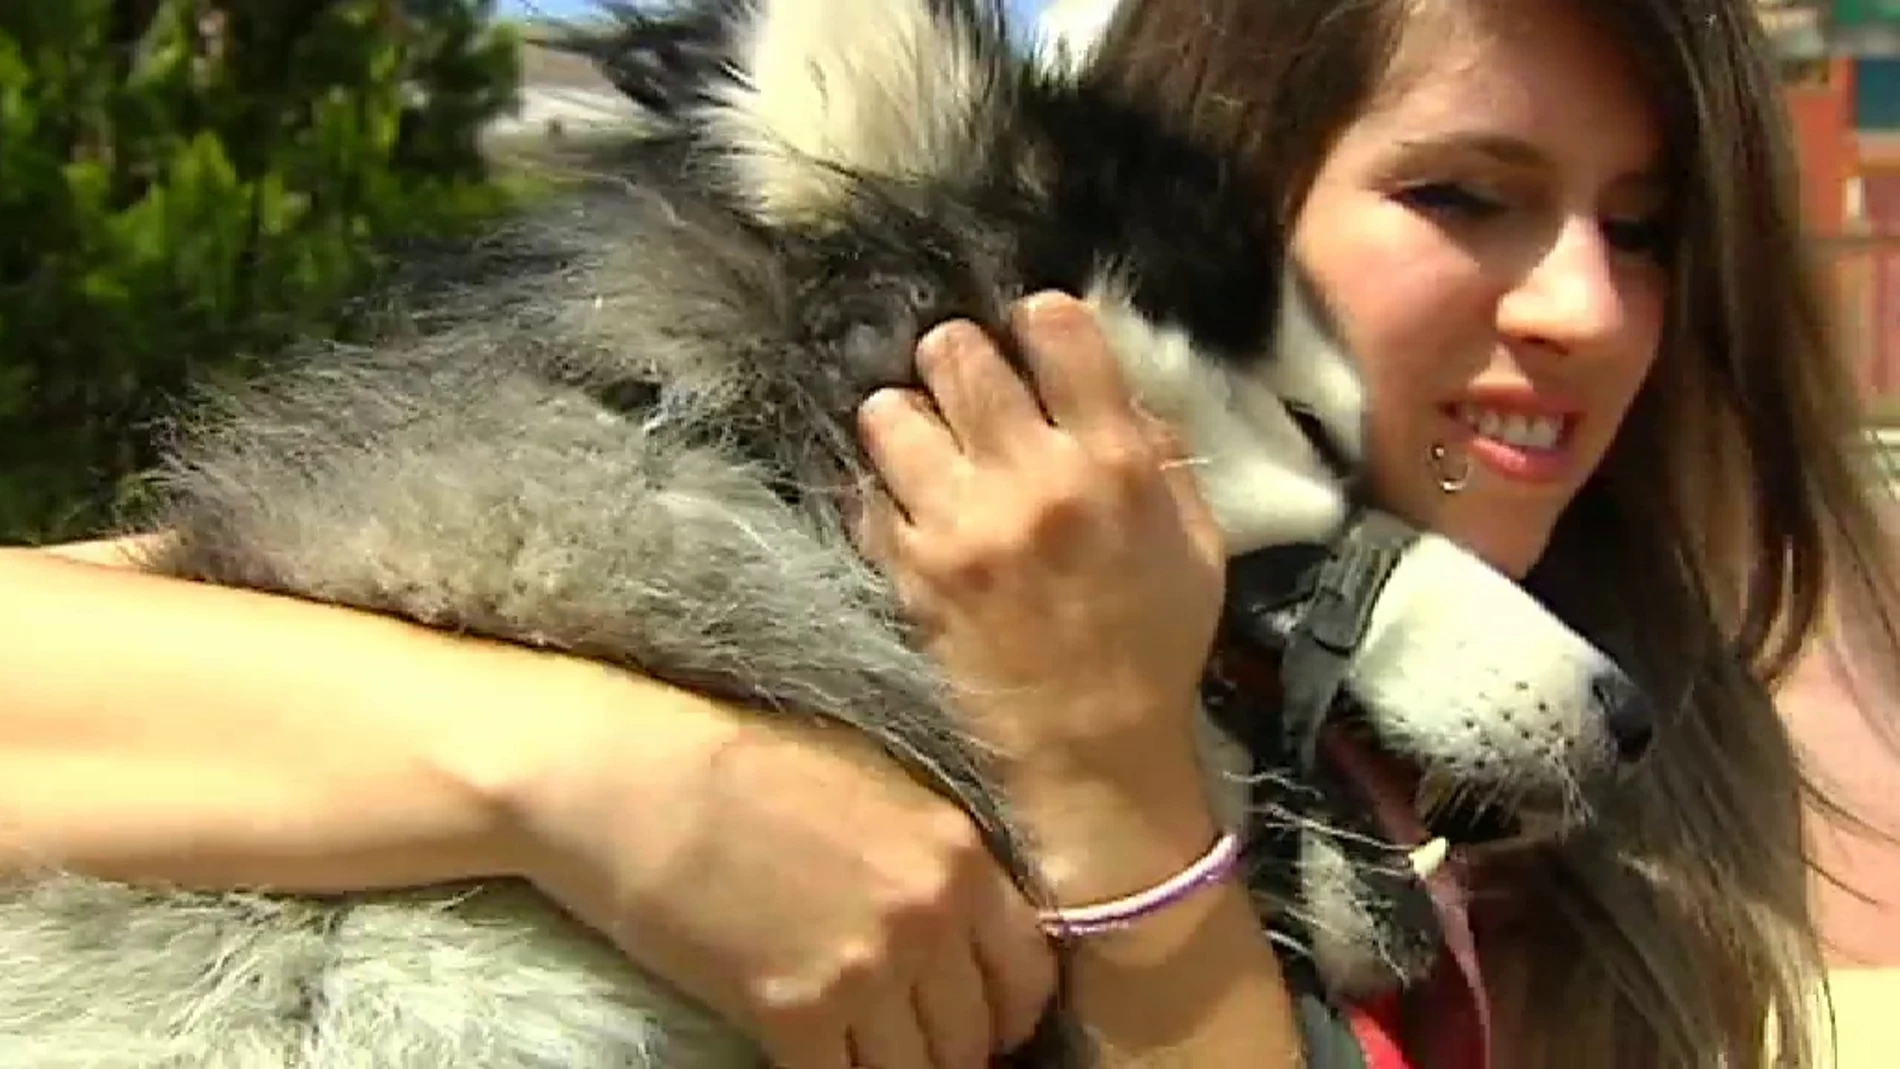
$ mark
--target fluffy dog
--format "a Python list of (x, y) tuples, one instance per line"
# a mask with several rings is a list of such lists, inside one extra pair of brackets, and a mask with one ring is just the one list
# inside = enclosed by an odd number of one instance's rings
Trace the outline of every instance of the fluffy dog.
[[(914, 342), (945, 317), (966, 316), (998, 332), (1013, 298), (1050, 287), (1087, 298), (1146, 404), (1182, 431), (1237, 562), (1289, 547), (1333, 545), (1353, 529), (1363, 401), (1351, 359), (1219, 146), (1196, 143), (1078, 69), (1033, 69), (1012, 54), (999, 7), (979, 0), (698, 0), (660, 14), (627, 11), (596, 51), (655, 124), (573, 198), (424, 269), (389, 337), (373, 347), (314, 352), (292, 372), (210, 398), (179, 435), (153, 522), (178, 536), (153, 566), (178, 575), (318, 599), (615, 663), (783, 715), (850, 724), (967, 811), (1026, 890), (1037, 886), (993, 778), (951, 715), (955, 695), (909, 644), (886, 583), (852, 550), (843, 509), (867, 469), (851, 431), (854, 406), (874, 387), (910, 381)], [(753, 1046), (515, 883), (326, 899), (153, 891), (52, 875), (0, 891), (0, 1064), (47, 1069), (709, 1067), (755, 1065)], [(1233, 819), (1277, 829), (1293, 849), (1251, 875), (1265, 915), (1337, 991), (1368, 990), (1414, 976), (1437, 948), (1422, 883), (1446, 845), (1352, 754), (1382, 748), (1424, 772), (1423, 800), (1476, 799), (1506, 825), (1560, 829), (1587, 817), (1589, 797), (1638, 749), (1646, 713), (1618, 668), (1511, 583), (1440, 539), (1407, 540), (1343, 661), (1344, 702), (1313, 762), (1210, 744), (1210, 787)], [(1251, 622), (1267, 648), (1297, 641), (1311, 601), (1254, 590), (1270, 606)], [(1018, 1065), (1054, 1066), (1086, 1059), (1059, 1008)]]

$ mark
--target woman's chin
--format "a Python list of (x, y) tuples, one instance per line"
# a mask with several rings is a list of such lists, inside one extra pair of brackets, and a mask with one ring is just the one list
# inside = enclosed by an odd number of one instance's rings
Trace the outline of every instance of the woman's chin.
[[(1545, 550), (1551, 533), (1549, 526), (1513, 525), (1490, 523), (1468, 527), (1453, 523), (1439, 527), (1436, 532), (1477, 557), (1491, 567), (1515, 580), (1521, 581), (1528, 575)], [(1496, 518), (1504, 507), (1492, 507), (1490, 518)]]

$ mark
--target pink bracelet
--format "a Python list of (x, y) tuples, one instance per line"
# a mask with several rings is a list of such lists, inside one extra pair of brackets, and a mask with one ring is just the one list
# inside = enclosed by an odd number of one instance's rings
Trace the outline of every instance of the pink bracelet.
[(1208, 852), (1181, 872), (1153, 887), (1122, 898), (1084, 906), (1044, 911), (1039, 917), (1044, 930), (1052, 936), (1087, 936), (1122, 929), (1181, 900), (1202, 887), (1222, 881), (1233, 872), (1240, 853), (1240, 840), (1236, 833), (1229, 831), (1218, 837)]

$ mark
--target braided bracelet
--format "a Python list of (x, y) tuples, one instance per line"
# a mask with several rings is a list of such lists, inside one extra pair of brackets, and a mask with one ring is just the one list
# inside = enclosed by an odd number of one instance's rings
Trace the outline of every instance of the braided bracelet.
[(1090, 905), (1043, 911), (1039, 918), (1045, 931), (1052, 936), (1088, 936), (1122, 929), (1181, 900), (1201, 888), (1225, 880), (1233, 871), (1240, 853), (1240, 838), (1230, 830), (1218, 837), (1208, 852), (1182, 871), (1155, 886), (1128, 896)]

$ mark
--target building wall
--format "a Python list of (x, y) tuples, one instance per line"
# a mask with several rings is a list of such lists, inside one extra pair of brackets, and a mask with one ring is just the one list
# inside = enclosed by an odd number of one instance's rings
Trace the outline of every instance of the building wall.
[(1830, 283), (1839, 302), (1839, 320), (1846, 349), (1867, 400), (1887, 419), (1900, 414), (1900, 126), (1884, 127), (1889, 111), (1900, 109), (1900, 62), (1836, 57), (1816, 66), (1813, 76), (1784, 90), (1802, 167), (1805, 223), (1827, 257)]
[(1806, 224), (1813, 233), (1826, 236), (1839, 234), (1845, 225), (1849, 181), (1859, 172), (1853, 123), (1855, 70), (1852, 61), (1836, 58), (1819, 67), (1815, 79), (1787, 86), (1784, 93), (1801, 163)]
[(1869, 236), (1861, 259), (1866, 281), (1861, 306), (1865, 315), (1865, 346), (1863, 382), (1869, 393), (1883, 400), (1883, 412), (1900, 411), (1900, 158), (1891, 158), (1883, 167), (1868, 159), (1861, 175), (1862, 226)]
[(1900, 57), (1863, 57), (1856, 62), (1854, 102), (1854, 125), (1860, 131), (1900, 131)]

